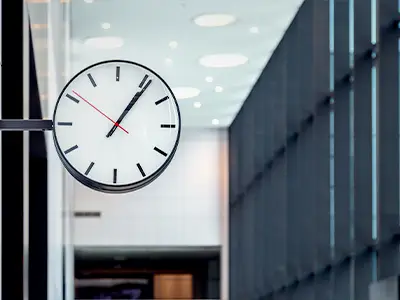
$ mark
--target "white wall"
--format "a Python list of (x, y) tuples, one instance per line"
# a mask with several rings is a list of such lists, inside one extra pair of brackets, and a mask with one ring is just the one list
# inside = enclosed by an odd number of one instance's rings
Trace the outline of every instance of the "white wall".
[(193, 129), (183, 128), (179, 147), (170, 165), (158, 179), (143, 189), (125, 195), (109, 195), (93, 191), (76, 182), (74, 187), (75, 211), (101, 211), (101, 218), (76, 218), (74, 222), (74, 244), (80, 246), (212, 246), (221, 245), (222, 207), (226, 200), (226, 181), (227, 167), (226, 162), (227, 152), (227, 130), (205, 129)]

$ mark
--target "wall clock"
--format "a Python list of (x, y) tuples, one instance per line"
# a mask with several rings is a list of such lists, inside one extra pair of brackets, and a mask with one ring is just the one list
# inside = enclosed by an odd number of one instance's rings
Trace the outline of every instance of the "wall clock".
[(121, 193), (133, 191), (143, 187), (155, 180), (167, 168), (175, 153), (179, 142), (181, 127), (181, 121), (179, 108), (173, 92), (167, 84), (158, 74), (146, 67), (137, 63), (121, 60), (111, 60), (97, 63), (86, 68), (78, 73), (66, 84), (57, 101), (53, 117), (53, 134), (55, 146), (61, 160), (65, 167), (74, 178), (88, 187), (102, 192)]

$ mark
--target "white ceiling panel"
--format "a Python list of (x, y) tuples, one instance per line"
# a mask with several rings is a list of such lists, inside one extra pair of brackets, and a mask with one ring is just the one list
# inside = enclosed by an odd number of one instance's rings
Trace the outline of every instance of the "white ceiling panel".
[[(164, 78), (171, 88), (182, 87), (192, 87), (200, 90), (199, 96), (178, 100), (181, 110), (183, 126), (196, 127), (229, 126), (249, 93), (296, 13), (303, 0), (238, 0), (234, 1), (224, 0), (204, 0), (200, 1), (188, 0), (70, 0), (71, 49), (71, 75), (91, 64), (104, 60), (115, 59), (124, 59), (134, 61), (148, 66)], [(247, 57), (247, 62), (236, 67), (216, 68), (206, 67), (198, 63), (201, 57), (216, 54), (240, 54)], [(225, 14), (233, 16), (234, 22), (225, 26), (215, 27), (199, 27), (194, 21), (196, 17), (210, 14)], [(108, 43), (102, 40), (107, 37), (120, 40), (120, 47), (114, 47), (111, 38)], [(88, 44), (88, 39), (94, 39), (100, 42), (101, 49)], [(205, 77), (212, 77), (212, 82), (207, 82)], [(40, 65), (39, 69), (46, 69)]]

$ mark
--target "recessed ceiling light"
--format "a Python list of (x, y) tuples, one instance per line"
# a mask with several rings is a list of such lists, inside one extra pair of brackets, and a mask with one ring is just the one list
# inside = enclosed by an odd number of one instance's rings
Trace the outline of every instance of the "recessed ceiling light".
[(255, 27), (252, 27), (249, 29), (250, 33), (257, 34), (255, 33), (259, 33), (259, 28), (254, 26)]
[(85, 45), (88, 46), (99, 49), (112, 49), (122, 47), (124, 43), (123, 39), (119, 37), (108, 36), (104, 37), (99, 37), (89, 38), (85, 40)]
[(207, 15), (202, 15), (195, 18), (194, 21), (195, 24), (202, 27), (219, 27), (228, 25), (232, 23), (236, 20), (235, 16), (227, 14), (205, 14)]
[(43, 29), (47, 29), (48, 27), (48, 25), (46, 24), (31, 24), (31, 28), (37, 30)]
[(111, 25), (112, 24), (105, 22), (107, 23), (102, 23), (102, 28), (106, 30), (109, 29), (110, 29)]
[(92, 0), (84, 0), (84, 2), (89, 3), (89, 4), (95, 2)]
[(194, 102), (194, 104), (193, 104), (195, 108), (200, 108), (202, 106), (201, 102)]
[(212, 122), (213, 125), (218, 125), (219, 124), (219, 120), (217, 119), (213, 119)]
[(186, 99), (195, 97), (199, 95), (200, 94), (200, 90), (196, 88), (192, 87), (175, 87), (177, 88), (173, 88), (172, 90), (174, 94), (177, 99)]
[(215, 92), (219, 93), (223, 91), (223, 87), (219, 86), (216, 86), (215, 88)]
[(205, 79), (205, 81), (210, 83), (213, 82), (213, 77), (209, 76), (208, 75)]
[(169, 66), (173, 64), (173, 60), (170, 58), (166, 58), (165, 61), (165, 63)]
[(246, 56), (239, 54), (215, 54), (213, 55), (208, 55), (204, 56), (199, 60), (200, 64), (206, 67), (220, 68), (229, 67), (233, 67), (238, 66), (244, 64), (249, 60)]
[(179, 44), (175, 41), (171, 41), (169, 44), (169, 47), (172, 49), (176, 49), (178, 45)]

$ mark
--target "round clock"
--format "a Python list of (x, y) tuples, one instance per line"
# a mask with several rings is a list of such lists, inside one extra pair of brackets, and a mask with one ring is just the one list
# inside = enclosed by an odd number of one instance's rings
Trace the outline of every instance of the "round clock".
[(93, 189), (104, 192), (117, 193), (129, 192), (141, 188), (155, 180), (167, 167), (175, 154), (180, 137), (181, 121), (179, 108), (174, 95), (167, 83), (155, 72), (144, 66), (134, 62), (119, 60), (112, 60), (98, 63), (86, 68), (73, 77), (64, 88), (57, 101), (53, 118), (53, 135), (56, 148), (63, 164), (76, 180)]

